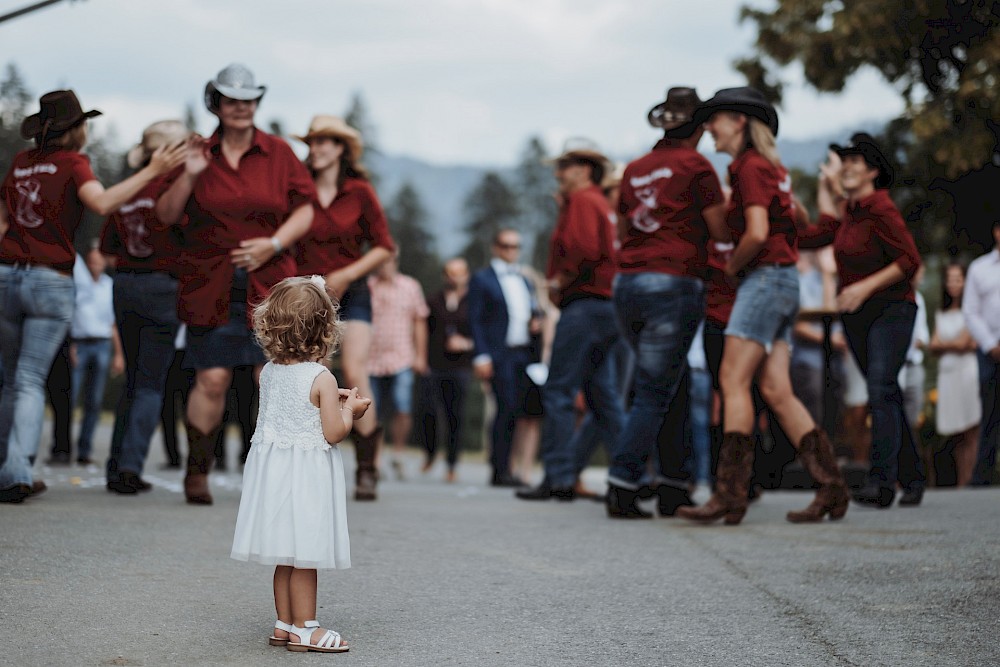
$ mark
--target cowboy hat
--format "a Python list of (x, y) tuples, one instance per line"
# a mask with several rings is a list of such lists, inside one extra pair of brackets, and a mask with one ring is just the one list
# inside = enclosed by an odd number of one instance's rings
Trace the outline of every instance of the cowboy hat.
[(894, 170), (890, 162), (878, 146), (872, 136), (863, 132), (853, 134), (849, 145), (845, 146), (830, 144), (829, 148), (840, 156), (851, 155), (861, 155), (867, 164), (876, 169), (880, 172), (874, 182), (875, 188), (888, 188), (892, 185), (894, 178)]
[(700, 124), (693, 121), (694, 112), (702, 103), (694, 88), (686, 87), (672, 87), (667, 92), (666, 99), (652, 108), (647, 115), (647, 119), (650, 125), (665, 130), (667, 136), (671, 138), (685, 138), (691, 136)]
[(314, 137), (331, 137), (342, 141), (348, 151), (350, 158), (355, 161), (360, 159), (363, 149), (363, 141), (360, 132), (341, 118), (333, 115), (315, 115), (311, 121), (307, 133), (303, 135), (292, 135), (293, 138), (308, 144)]
[(45, 94), (40, 99), (40, 111), (35, 114), (25, 117), (21, 124), (20, 133), (23, 139), (32, 139), (38, 136), (53, 133), (57, 134), (67, 131), (86, 119), (101, 115), (102, 111), (94, 110), (84, 112), (78, 99), (73, 90), (56, 90)]
[(136, 170), (143, 165), (157, 149), (163, 146), (171, 146), (187, 139), (191, 132), (180, 120), (165, 120), (153, 123), (143, 131), (142, 140), (127, 152), (126, 160), (129, 167)]
[(562, 153), (558, 156), (544, 161), (549, 164), (570, 163), (588, 163), (600, 170), (602, 175), (609, 169), (611, 162), (598, 148), (594, 142), (588, 139), (580, 137), (575, 137), (566, 140)]
[(205, 88), (205, 103), (208, 110), (214, 113), (218, 110), (216, 95), (224, 96), (235, 100), (252, 101), (261, 99), (266, 90), (266, 86), (256, 86), (253, 73), (244, 65), (234, 63), (229, 65), (218, 73), (215, 79), (208, 82)]
[(776, 138), (779, 125), (776, 110), (760, 91), (754, 88), (745, 86), (718, 90), (712, 98), (702, 103), (694, 113), (693, 123), (705, 123), (711, 115), (718, 111), (733, 111), (758, 119), (767, 125)]

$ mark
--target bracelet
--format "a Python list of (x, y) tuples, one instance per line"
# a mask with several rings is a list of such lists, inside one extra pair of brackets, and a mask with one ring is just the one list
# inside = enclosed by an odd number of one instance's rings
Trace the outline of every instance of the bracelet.
[(272, 246), (274, 250), (275, 254), (279, 254), (283, 249), (282, 243), (276, 236), (272, 236), (270, 239)]

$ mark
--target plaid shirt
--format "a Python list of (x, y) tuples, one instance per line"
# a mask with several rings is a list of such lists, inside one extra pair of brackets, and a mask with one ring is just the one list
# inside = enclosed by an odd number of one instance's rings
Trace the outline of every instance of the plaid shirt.
[(419, 283), (411, 277), (397, 274), (392, 281), (383, 281), (374, 276), (368, 277), (368, 285), (371, 293), (373, 334), (368, 363), (369, 375), (380, 376), (393, 375), (413, 366), (415, 360), (414, 337), (414, 323), (416, 319), (426, 319), (430, 313)]

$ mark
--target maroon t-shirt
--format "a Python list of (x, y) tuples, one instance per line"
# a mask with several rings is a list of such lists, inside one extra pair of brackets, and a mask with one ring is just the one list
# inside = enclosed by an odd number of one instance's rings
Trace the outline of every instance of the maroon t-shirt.
[(560, 275), (570, 275), (570, 281), (560, 291), (560, 304), (564, 306), (576, 298), (592, 296), (610, 299), (612, 291), (611, 285), (616, 270), (615, 249), (617, 244), (615, 220), (608, 203), (599, 187), (592, 185), (568, 195), (559, 213), (558, 221), (551, 240), (547, 274), (550, 279)]
[(798, 260), (794, 206), (792, 200), (791, 180), (785, 168), (775, 166), (751, 147), (735, 158), (729, 166), (730, 184), (732, 188), (731, 202), (727, 215), (727, 221), (737, 243), (746, 230), (746, 208), (753, 205), (762, 206), (767, 212), (769, 228), (768, 238), (763, 249), (743, 268), (744, 272), (748, 273), (761, 264), (792, 265)]
[(48, 266), (61, 271), (72, 271), (75, 259), (73, 240), (85, 208), (78, 195), (78, 190), (83, 184), (96, 179), (87, 156), (79, 152), (62, 149), (28, 149), (17, 154), (0, 188), (0, 196), (7, 210), (9, 227), (0, 244), (0, 263), (27, 263)]
[(154, 211), (158, 196), (168, 188), (172, 180), (168, 175), (154, 180), (144, 188), (134, 198), (108, 217), (101, 234), (101, 249), (103, 253), (116, 257), (116, 268), (126, 270), (165, 271), (177, 276), (179, 254), (181, 249), (180, 230), (175, 227), (163, 228)]
[(706, 319), (720, 327), (725, 327), (728, 323), (732, 311), (738, 285), (736, 280), (726, 275), (725, 268), (732, 250), (720, 251), (715, 242), (710, 242), (708, 246), (706, 268), (704, 279), (705, 293)]
[(841, 221), (829, 215), (822, 215), (818, 224), (799, 231), (799, 245), (804, 248), (814, 248), (832, 244), (839, 275), (840, 289), (857, 282), (895, 262), (905, 274), (905, 278), (874, 294), (871, 298), (916, 301), (911, 279), (922, 262), (912, 236), (887, 190), (879, 189), (870, 195), (848, 206)]
[(708, 231), (700, 212), (707, 207), (724, 201), (724, 195), (717, 174), (709, 161), (695, 149), (661, 140), (652, 151), (626, 166), (620, 189), (619, 223), (626, 226), (618, 255), (618, 268), (621, 273), (654, 272), (699, 277), (703, 274)]
[[(272, 236), (294, 209), (311, 202), (316, 196), (314, 185), (305, 167), (283, 140), (256, 129), (252, 146), (241, 158), (237, 170), (230, 166), (221, 152), (221, 139), (218, 129), (209, 141), (210, 165), (199, 175), (185, 210), (189, 220), (184, 230), (187, 246), (182, 254), (178, 310), (181, 321), (191, 325), (216, 327), (228, 321), (230, 292), (234, 270), (229, 254), (243, 240)], [(253, 305), (260, 302), (278, 281), (297, 274), (294, 256), (281, 252), (261, 267), (249, 273), (248, 304)]]
[(396, 249), (389, 232), (386, 218), (372, 186), (365, 180), (358, 178), (346, 178), (329, 207), (323, 207), (317, 200), (313, 201), (314, 216), (310, 232), (298, 242), (295, 254), (299, 274), (305, 275), (316, 274), (322, 275), (342, 268), (358, 260), (365, 251), (364, 245), (385, 248), (391, 252)]

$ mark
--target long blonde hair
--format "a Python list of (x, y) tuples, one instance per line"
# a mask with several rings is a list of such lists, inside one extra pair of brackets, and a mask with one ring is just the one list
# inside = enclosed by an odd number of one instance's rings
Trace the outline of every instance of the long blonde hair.
[(774, 167), (782, 167), (780, 157), (776, 145), (776, 140), (774, 135), (766, 124), (758, 119), (753, 117), (747, 116), (748, 124), (747, 136), (749, 145), (769, 161)]

